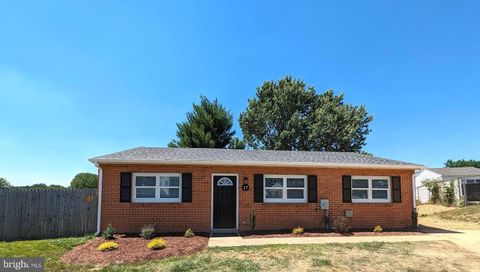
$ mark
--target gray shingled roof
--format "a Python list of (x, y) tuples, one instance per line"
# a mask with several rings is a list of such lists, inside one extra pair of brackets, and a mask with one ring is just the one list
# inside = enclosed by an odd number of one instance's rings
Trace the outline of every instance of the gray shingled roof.
[(367, 167), (400, 168), (417, 169), (424, 167), (421, 165), (378, 157), (374, 156), (350, 152), (325, 152), (303, 151), (283, 151), (261, 150), (244, 150), (222, 149), (198, 148), (177, 148), (139, 147), (123, 151), (93, 158), (89, 160), (94, 163), (112, 163), (179, 164), (204, 164), (227, 165), (268, 165), (291, 166), (310, 166)]
[(432, 171), (439, 174), (443, 177), (467, 177), (480, 176), (480, 170), (479, 168), (471, 167), (454, 167), (452, 168), (428, 168), (428, 170)]

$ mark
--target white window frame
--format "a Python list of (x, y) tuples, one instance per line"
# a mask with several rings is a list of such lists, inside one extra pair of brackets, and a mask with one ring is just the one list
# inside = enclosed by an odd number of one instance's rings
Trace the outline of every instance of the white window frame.
[[(182, 202), (182, 177), (181, 173), (133, 173), (132, 184), (132, 202), (139, 203), (178, 203)], [(156, 177), (155, 194), (155, 198), (136, 198), (136, 194), (137, 188), (151, 188), (154, 186), (136, 186), (136, 176), (149, 177)], [(179, 188), (179, 198), (160, 198), (160, 188)], [(179, 186), (160, 186), (160, 177), (179, 177)]]
[[(264, 175), (263, 180), (263, 199), (264, 203), (307, 203), (307, 175)], [(283, 178), (283, 187), (266, 187), (266, 178)], [(266, 198), (266, 189), (282, 189), (282, 198), (278, 199)], [(298, 190), (303, 189), (303, 199), (287, 199), (287, 189)], [(304, 187), (287, 187), (287, 178), (300, 178), (304, 180)]]
[[(391, 180), (389, 176), (352, 176), (351, 179), (351, 195), (352, 203), (391, 203), (391, 192), (392, 188), (391, 184)], [(376, 188), (372, 188), (372, 180), (374, 180), (375, 179), (386, 179), (388, 182), (388, 189)], [(373, 199), (372, 196), (372, 191), (375, 190), (383, 190), (387, 191), (387, 199)], [(353, 188), (353, 180), (355, 180), (356, 179), (361, 179), (368, 180), (368, 188)], [(353, 196), (353, 191), (355, 190), (367, 190), (367, 199), (354, 199)]]

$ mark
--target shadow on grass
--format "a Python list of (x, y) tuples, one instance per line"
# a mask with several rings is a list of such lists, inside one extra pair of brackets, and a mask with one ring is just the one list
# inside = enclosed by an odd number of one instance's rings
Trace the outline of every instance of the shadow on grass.
[(458, 233), (463, 233), (463, 232), (452, 230), (447, 229), (439, 228), (428, 226), (422, 225), (420, 224), (418, 228), (419, 231), (423, 233), (433, 233), (431, 234), (440, 233), (444, 233), (448, 234), (449, 233), (453, 234)]

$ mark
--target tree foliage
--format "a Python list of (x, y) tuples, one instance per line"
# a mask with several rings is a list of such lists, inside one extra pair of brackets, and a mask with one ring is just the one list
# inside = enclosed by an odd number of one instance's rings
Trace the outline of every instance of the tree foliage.
[(209, 101), (205, 96), (201, 96), (201, 100), (200, 104), (193, 104), (193, 111), (188, 113), (187, 114), (187, 121), (177, 124), (177, 139), (172, 141), (169, 145), (169, 147), (211, 148), (244, 148), (244, 143), (242, 146), (242, 141), (234, 137), (235, 131), (232, 130), (233, 124), (233, 119), (232, 114), (228, 111), (219, 103), (217, 99), (213, 101)]
[(430, 201), (434, 204), (441, 201), (441, 185), (440, 187), (441, 180), (433, 179), (428, 179), (430, 180), (425, 180), (423, 184), (424, 184), (427, 189), (431, 194)]
[(44, 183), (35, 183), (35, 184), (23, 186), (18, 186), (14, 188), (34, 189), (64, 189), (67, 188), (61, 185), (51, 184), (52, 185), (47, 185)]
[(367, 113), (365, 106), (355, 106), (344, 103), (344, 94), (336, 95), (330, 90), (318, 95), (312, 86), (307, 88), (303, 81), (288, 76), (278, 81), (267, 81), (257, 88), (256, 97), (249, 100), (247, 109), (240, 116), (240, 124), (247, 146), (257, 149), (292, 150), (341, 151), (349, 151), (360, 152), (370, 131), (369, 124), (374, 118)]
[(446, 184), (443, 189), (443, 198), (445, 205), (450, 206), (454, 203), (455, 199), (455, 188), (454, 181), (450, 181), (447, 186)]
[(8, 181), (8, 180), (2, 177), (0, 177), (0, 189), (3, 188), (10, 188), (12, 186)]
[(461, 159), (463, 160), (452, 161), (454, 160), (447, 160), (445, 163), (445, 167), (450, 167), (448, 168), (455, 167), (473, 167), (480, 168), (480, 161), (476, 160), (467, 160)]
[(70, 184), (70, 188), (82, 189), (87, 188), (97, 188), (98, 184), (98, 177), (96, 174), (88, 173), (78, 173), (73, 179)]

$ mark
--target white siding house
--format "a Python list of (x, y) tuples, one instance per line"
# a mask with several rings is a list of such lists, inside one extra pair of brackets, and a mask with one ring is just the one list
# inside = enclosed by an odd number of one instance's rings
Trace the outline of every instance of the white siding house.
[(465, 196), (463, 183), (464, 184), (480, 183), (480, 169), (472, 167), (458, 167), (456, 168), (430, 168), (424, 169), (420, 171), (415, 174), (416, 194), (418, 200), (422, 203), (427, 203), (430, 199), (430, 193), (425, 186), (424, 182), (428, 180), (438, 180), (445, 184), (450, 181), (454, 181), (455, 189), (455, 198), (459, 199)]

